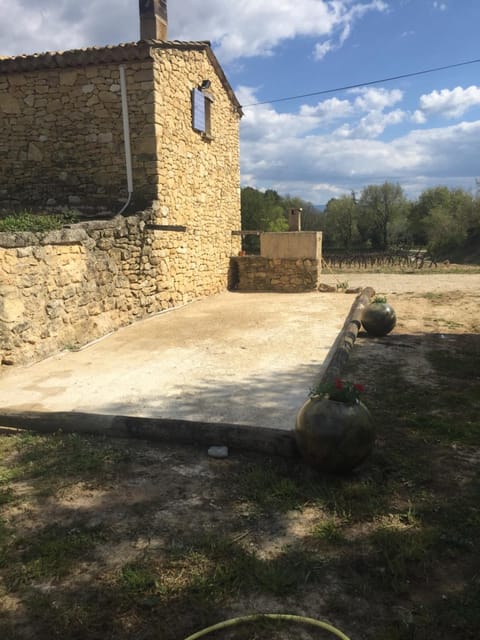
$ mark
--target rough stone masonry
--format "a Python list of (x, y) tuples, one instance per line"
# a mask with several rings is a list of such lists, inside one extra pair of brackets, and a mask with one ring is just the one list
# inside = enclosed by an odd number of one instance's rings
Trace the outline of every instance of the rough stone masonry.
[[(127, 188), (120, 79), (120, 66), (125, 67), (133, 174), (133, 197), (126, 217), (85, 223), (49, 235), (0, 233), (0, 360), (5, 363), (30, 361), (67, 346), (83, 343), (138, 318), (227, 288), (230, 255), (237, 255), (241, 240), (231, 232), (240, 228), (239, 126), (241, 107), (207, 42), (142, 41), (125, 45), (0, 59), (0, 210), (39, 209), (66, 206), (111, 217), (127, 201)], [(192, 95), (208, 79), (209, 135), (192, 127)]]

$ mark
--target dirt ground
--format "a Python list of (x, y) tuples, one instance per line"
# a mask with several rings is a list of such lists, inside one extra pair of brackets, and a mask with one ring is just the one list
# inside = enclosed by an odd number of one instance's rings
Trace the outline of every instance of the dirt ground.
[[(150, 554), (163, 555), (178, 531), (195, 536), (199, 531), (220, 530), (267, 561), (273, 561), (290, 545), (307, 535), (317, 515), (312, 508), (292, 509), (282, 513), (272, 513), (253, 520), (249, 506), (235, 500), (235, 493), (227, 492), (228, 476), (237, 475), (251, 463), (261, 463), (261, 457), (232, 452), (229, 458), (222, 460), (209, 459), (205, 450), (128, 441), (111, 443), (114, 449), (128, 448), (132, 458), (122, 466), (122, 472), (99, 483), (65, 483), (61, 490), (41, 501), (33, 500), (19, 508), (7, 506), (7, 518), (24, 536), (35, 530), (41, 521), (54, 522), (67, 529), (75, 527), (80, 516), (88, 527), (102, 526), (110, 532), (108, 543), (98, 546), (93, 561), (84, 561), (62, 586), (64, 592), (80, 588), (87, 583), (116, 572), (127, 563)], [(360, 332), (354, 351), (368, 387), (368, 373), (380, 361), (405, 368), (412, 380), (421, 378), (427, 385), (435, 381), (429, 380), (430, 368), (424, 352), (422, 335), (431, 334), (446, 344), (456, 334), (480, 334), (480, 274), (399, 275), (395, 274), (349, 274), (324, 275), (325, 283), (349, 280), (349, 286), (371, 286), (379, 293), (386, 294), (397, 315), (397, 326), (388, 337), (367, 343)], [(313, 586), (304, 590), (301, 595), (273, 596), (253, 594), (228, 605), (223, 612), (224, 618), (260, 611), (287, 612), (310, 615), (315, 611), (320, 616), (327, 600), (337, 595), (341, 603), (341, 576), (330, 575), (328, 594)], [(358, 595), (351, 606), (358, 612), (351, 620), (340, 612), (338, 619), (330, 617), (349, 637), (359, 640), (370, 638), (368, 631), (370, 604), (367, 588), (363, 596)], [(4, 600), (4, 606), (21, 620), (26, 611), (21, 601)], [(292, 629), (293, 636), (278, 634), (275, 638), (319, 638), (305, 629)], [(49, 581), (36, 586), (37, 590), (52, 597), (59, 587)], [(17, 628), (18, 638), (35, 637), (26, 623)], [(128, 638), (128, 620), (123, 633), (118, 632), (117, 638)], [(326, 297), (345, 295), (340, 293), (318, 294)], [(166, 632), (159, 639), (176, 637)], [(30, 487), (24, 485), (20, 490), (27, 493)]]

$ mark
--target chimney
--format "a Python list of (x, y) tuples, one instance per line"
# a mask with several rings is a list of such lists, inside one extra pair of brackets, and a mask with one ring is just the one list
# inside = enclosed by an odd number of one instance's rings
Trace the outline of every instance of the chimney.
[(288, 213), (288, 217), (289, 231), (293, 232), (297, 231), (301, 231), (301, 216), (303, 209), (290, 209)]
[(140, 40), (167, 40), (167, 28), (168, 24), (167, 17), (167, 0), (139, 0), (140, 22)]

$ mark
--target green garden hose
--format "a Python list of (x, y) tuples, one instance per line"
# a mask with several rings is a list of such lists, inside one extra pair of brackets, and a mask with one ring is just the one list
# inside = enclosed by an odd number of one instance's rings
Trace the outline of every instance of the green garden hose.
[(282, 620), (306, 624), (324, 629), (335, 635), (342, 640), (350, 640), (347, 636), (331, 625), (325, 622), (301, 616), (286, 614), (256, 614), (247, 616), (239, 617), (224, 621), (204, 629), (189, 636), (184, 640), (197, 640), (210, 633), (247, 622), (253, 622), (267, 619), (274, 620)]

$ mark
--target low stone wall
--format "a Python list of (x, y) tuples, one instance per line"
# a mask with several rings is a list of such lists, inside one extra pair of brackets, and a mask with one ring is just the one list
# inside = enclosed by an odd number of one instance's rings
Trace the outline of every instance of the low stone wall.
[(321, 260), (302, 258), (295, 259), (277, 258), (267, 258), (259, 256), (232, 257), (233, 269), (235, 276), (233, 287), (240, 291), (266, 291), (289, 292), (303, 292), (317, 289), (321, 272)]
[(230, 233), (218, 231), (207, 244), (198, 229), (186, 227), (170, 228), (149, 224), (156, 216), (151, 212), (127, 217), (118, 216), (110, 220), (82, 222), (61, 230), (47, 233), (0, 233), (0, 364), (24, 364), (47, 356), (66, 348), (76, 348), (140, 318), (225, 290), (227, 283), (232, 240)]

